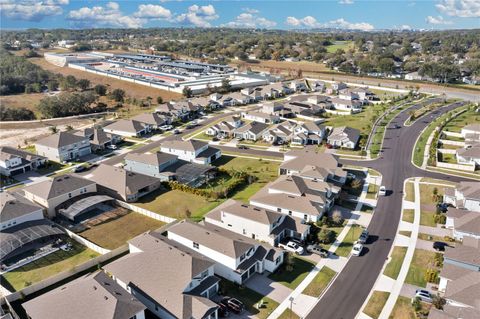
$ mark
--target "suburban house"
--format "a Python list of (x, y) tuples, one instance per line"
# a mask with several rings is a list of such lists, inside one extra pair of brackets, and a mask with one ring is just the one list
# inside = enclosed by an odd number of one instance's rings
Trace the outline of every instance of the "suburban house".
[(356, 149), (357, 145), (360, 138), (360, 131), (356, 129), (345, 126), (341, 127), (335, 127), (331, 132), (327, 138), (327, 143), (334, 147), (338, 147), (352, 149)]
[(167, 124), (165, 120), (165, 116), (162, 116), (156, 113), (144, 113), (136, 116), (131, 119), (148, 125), (154, 130), (158, 130), (161, 126)]
[(293, 114), (297, 117), (302, 118), (317, 118), (319, 121), (318, 116), (322, 113), (327, 109), (332, 109), (333, 105), (330, 97), (316, 94), (308, 94), (306, 95), (299, 95), (291, 97), (285, 107), (287, 109)]
[(276, 115), (280, 115), (281, 111), (285, 108), (284, 107), (283, 103), (277, 102), (265, 102), (262, 107), (261, 112), (267, 114)]
[(51, 218), (55, 216), (57, 207), (62, 204), (77, 196), (89, 193), (95, 193), (97, 190), (97, 186), (95, 182), (84, 178), (68, 174), (57, 176), (53, 178), (24, 187), (23, 190), (25, 198), (46, 208), (47, 216)]
[(274, 125), (267, 130), (263, 134), (263, 139), (268, 142), (275, 144), (282, 145), (291, 142), (294, 128), (296, 124), (286, 121)]
[(249, 97), (250, 101), (250, 103), (257, 102), (262, 100), (265, 99), (264, 95), (262, 95), (261, 88), (255, 88), (247, 87), (249, 88), (245, 88), (240, 91), (243, 94)]
[(174, 120), (176, 119), (181, 120), (185, 120), (187, 119), (189, 115), (189, 111), (180, 107), (175, 107), (172, 103), (168, 102), (169, 103), (160, 104), (157, 108), (156, 106), (155, 112), (161, 115), (166, 116), (173, 119)]
[(217, 159), (221, 157), (221, 152), (219, 149), (209, 146), (208, 143), (196, 140), (190, 139), (192, 140), (175, 140), (167, 141), (161, 144), (160, 149), (161, 152), (178, 156), (179, 159), (190, 162), (200, 164), (210, 164)]
[(324, 126), (314, 122), (304, 122), (304, 123), (297, 125), (294, 130), (295, 135), (292, 140), (293, 144), (301, 145), (314, 144), (321, 144), (322, 140), (326, 137), (326, 130)]
[(285, 237), (294, 238), (302, 241), (306, 239), (310, 231), (310, 226), (302, 219), (257, 207), (236, 200), (230, 199), (218, 207), (208, 213), (204, 218), (205, 222), (257, 240), (275, 246)]
[(480, 141), (476, 144), (467, 146), (466, 148), (461, 148), (456, 150), (456, 154), (457, 162), (460, 164), (470, 164), (476, 166), (480, 166)]
[(460, 318), (467, 319), (475, 319), (480, 317), (480, 310), (474, 308), (468, 307), (458, 307), (447, 304), (448, 305), (444, 305), (442, 310), (437, 309), (434, 307), (431, 308), (427, 319), (456, 319)]
[(262, 138), (263, 134), (269, 127), (269, 125), (263, 123), (257, 122), (251, 122), (236, 129), (233, 133), (234, 137), (238, 139), (242, 139), (246, 140), (255, 141), (259, 140)]
[(376, 97), (376, 95), (366, 87), (361, 87), (357, 88), (350, 90), (359, 97), (359, 99), (365, 103), (367, 103), (370, 101), (375, 99)]
[(236, 105), (245, 105), (251, 103), (256, 102), (255, 98), (248, 95), (246, 95), (240, 92), (235, 92), (230, 94), (229, 93), (229, 98), (233, 100), (233, 104)]
[(467, 141), (469, 141), (476, 142), (474, 141), (480, 142), (480, 124), (476, 123), (475, 123), (464, 126), (461, 130), (461, 134), (463, 138)]
[(158, 178), (161, 182), (176, 181), (193, 187), (197, 187), (212, 179), (215, 176), (216, 170), (213, 166), (193, 163), (178, 159), (176, 155), (158, 152), (150, 154), (134, 153), (128, 153), (125, 158), (125, 164), (124, 168), (128, 171), (139, 173)]
[(75, 135), (86, 137), (90, 140), (90, 143), (92, 151), (103, 150), (110, 145), (114, 145), (118, 143), (122, 140), (122, 137), (118, 135), (105, 132), (102, 128), (95, 127), (93, 128), (87, 128), (74, 132)]
[(283, 262), (284, 252), (272, 247), (231, 231), (207, 223), (199, 224), (184, 220), (169, 227), (167, 237), (172, 240), (184, 246), (194, 250), (208, 258), (216, 261), (214, 268), (215, 274), (238, 284), (244, 284), (254, 273), (262, 273), (265, 271), (274, 272)]
[(480, 239), (480, 213), (478, 212), (470, 211), (462, 209), (458, 209), (450, 207), (447, 212), (447, 217), (445, 227), (453, 229), (453, 237), (457, 240), (463, 240), (464, 237), (471, 237)]
[(276, 115), (267, 113), (259, 112), (242, 112), (242, 118), (246, 120), (262, 123), (267, 124), (275, 124), (280, 122), (280, 117)]
[(326, 88), (326, 86), (325, 82), (321, 81), (314, 81), (311, 85), (311, 90), (315, 92), (319, 92), (321, 93), (325, 92)]
[(1, 192), (0, 195), (0, 229), (2, 232), (6, 229), (23, 223), (36, 220), (40, 220), (44, 219), (43, 208), (27, 200), (18, 193)]
[(101, 164), (91, 172), (84, 177), (97, 183), (98, 192), (126, 202), (133, 202), (137, 200), (141, 197), (159, 188), (160, 186), (160, 179), (146, 175), (128, 171), (122, 168), (117, 167), (104, 164)]
[(361, 112), (363, 108), (363, 104), (361, 101), (354, 99), (355, 100), (348, 99), (336, 98), (332, 98), (331, 101), (334, 108), (334, 109), (342, 111), (348, 111), (352, 113), (356, 113)]
[(470, 210), (471, 211), (480, 212), (480, 184), (477, 182), (473, 182), (461, 181), (455, 189), (449, 188), (445, 188), (444, 199), (444, 203), (451, 204), (457, 208), (462, 209)]
[(52, 317), (78, 319), (91, 318), (114, 319), (145, 319), (144, 311), (146, 308), (140, 301), (125, 290), (106, 274), (102, 270), (94, 273), (90, 273), (52, 290), (22, 304), (29, 318), (34, 319), (51, 319)]
[(43, 166), (47, 162), (47, 158), (43, 156), (38, 155), (19, 149), (7, 146), (2, 146), (0, 149), (0, 174), (4, 176), (12, 176), (20, 174), (31, 171)]
[(232, 136), (235, 129), (239, 128), (242, 124), (241, 118), (237, 116), (229, 116), (218, 123), (213, 125), (206, 130), (206, 134), (211, 136), (215, 136), (228, 137)]
[(122, 136), (127, 137), (139, 137), (147, 134), (152, 131), (152, 125), (137, 121), (137, 120), (120, 119), (108, 125), (103, 128), (105, 132)]
[(115, 282), (146, 306), (150, 312), (159, 318), (174, 319), (196, 318), (207, 319), (218, 319), (218, 305), (209, 299), (218, 293), (219, 279), (214, 276), (214, 261), (200, 254), (193, 249), (185, 247), (155, 232), (147, 232), (129, 241), (129, 247), (130, 253), (111, 263), (104, 266), (105, 271), (110, 275)]
[(250, 204), (255, 206), (274, 211), (305, 220), (307, 222), (316, 222), (322, 218), (325, 212), (329, 211), (333, 207), (335, 199), (339, 192), (340, 188), (323, 181), (318, 181), (294, 175), (290, 176), (282, 175), (276, 180), (268, 184), (250, 198)]
[(300, 81), (298, 80), (293, 80), (295, 81), (291, 81), (289, 84), (290, 89), (295, 92), (306, 92), (308, 89), (307, 84), (306, 86), (305, 80)]
[(330, 93), (339, 92), (341, 90), (346, 89), (348, 86), (343, 82), (335, 82), (333, 83), (332, 83), (330, 88), (328, 90), (327, 88), (327, 93), (332, 94)]
[(292, 150), (284, 154), (284, 160), (279, 169), (279, 174), (288, 176), (297, 175), (309, 179), (334, 183), (334, 184), (343, 185), (346, 181), (347, 172), (338, 166), (338, 161), (333, 155), (324, 153), (318, 153), (311, 149), (304, 149), (300, 150)]
[(50, 160), (60, 162), (75, 160), (81, 157), (91, 154), (91, 148), (89, 139), (86, 137), (80, 136), (67, 132), (60, 132), (41, 139), (35, 142), (36, 153), (41, 156), (46, 157)]

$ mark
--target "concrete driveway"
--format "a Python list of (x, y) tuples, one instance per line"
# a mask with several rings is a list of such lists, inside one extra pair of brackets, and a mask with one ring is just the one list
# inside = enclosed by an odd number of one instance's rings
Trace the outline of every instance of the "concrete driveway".
[(266, 274), (262, 275), (256, 274), (247, 281), (245, 285), (249, 288), (267, 297), (280, 303), (286, 299), (292, 291), (292, 290), (283, 285), (272, 280), (268, 278)]

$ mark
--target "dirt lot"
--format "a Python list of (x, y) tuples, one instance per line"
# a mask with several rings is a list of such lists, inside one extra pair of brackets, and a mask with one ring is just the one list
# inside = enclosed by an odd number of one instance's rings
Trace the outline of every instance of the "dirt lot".
[(7, 107), (13, 108), (17, 108), (24, 107), (28, 109), (33, 111), (38, 118), (38, 116), (36, 107), (39, 102), (42, 98), (49, 96), (43, 93), (32, 93), (30, 94), (18, 94), (12, 95), (0, 96), (0, 105)]
[(67, 67), (59, 67), (49, 63), (42, 57), (40, 58), (31, 58), (30, 61), (40, 66), (44, 69), (56, 73), (60, 73), (64, 75), (72, 75), (79, 79), (84, 78), (90, 80), (92, 85), (101, 84), (107, 85), (111, 89), (119, 88), (125, 90), (128, 96), (138, 98), (145, 98), (149, 96), (155, 99), (161, 95), (164, 101), (168, 101), (174, 99), (181, 99), (182, 95), (177, 93), (166, 91), (132, 83), (95, 74)]

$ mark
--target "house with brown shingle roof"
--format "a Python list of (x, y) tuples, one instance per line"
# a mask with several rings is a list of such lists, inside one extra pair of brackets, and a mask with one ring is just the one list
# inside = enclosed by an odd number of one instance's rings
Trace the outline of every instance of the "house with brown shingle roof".
[(157, 130), (158, 130), (160, 126), (162, 126), (166, 124), (165, 117), (160, 115), (156, 113), (142, 113), (132, 118), (132, 120), (151, 125), (152, 129)]
[(152, 125), (135, 120), (131, 119), (120, 119), (108, 125), (103, 128), (105, 132), (122, 136), (127, 137), (139, 137), (143, 135), (147, 134), (152, 131)]
[(34, 170), (42, 166), (46, 163), (47, 159), (46, 157), (38, 155), (19, 149), (7, 146), (2, 146), (4, 147), (0, 147), (0, 174), (7, 176), (11, 176), (24, 173), (28, 171)]
[(38, 155), (46, 157), (50, 160), (58, 162), (62, 162), (77, 159), (87, 155), (91, 154), (90, 142), (88, 138), (76, 135), (69, 132), (60, 132), (41, 139), (35, 142), (35, 148)]

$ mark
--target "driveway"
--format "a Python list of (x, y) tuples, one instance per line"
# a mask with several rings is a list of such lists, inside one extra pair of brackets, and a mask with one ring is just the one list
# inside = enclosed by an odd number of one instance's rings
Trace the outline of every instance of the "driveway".
[(267, 297), (280, 303), (286, 299), (292, 291), (292, 290), (281, 284), (271, 280), (265, 275), (256, 274), (248, 280), (245, 285), (249, 288)]
[(416, 246), (417, 249), (421, 249), (433, 252), (436, 252), (434, 248), (433, 250), (433, 242), (419, 239), (417, 239)]

